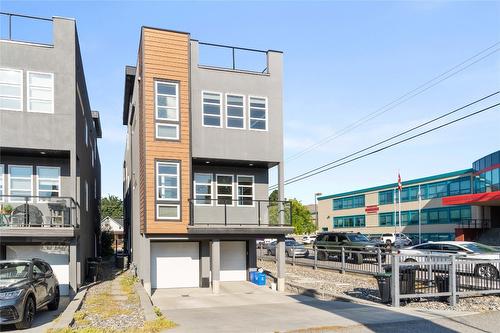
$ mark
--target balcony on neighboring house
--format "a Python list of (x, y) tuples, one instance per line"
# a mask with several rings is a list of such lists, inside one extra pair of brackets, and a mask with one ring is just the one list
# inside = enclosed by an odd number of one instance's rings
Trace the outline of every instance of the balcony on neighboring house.
[(3, 237), (73, 237), (76, 231), (79, 227), (78, 217), (80, 208), (73, 198), (67, 197), (50, 197), (28, 196), (0, 195), (0, 231)]

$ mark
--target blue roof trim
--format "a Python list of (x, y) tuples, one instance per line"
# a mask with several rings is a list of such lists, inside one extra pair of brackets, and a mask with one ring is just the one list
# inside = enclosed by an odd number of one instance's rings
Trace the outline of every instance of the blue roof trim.
[[(465, 175), (474, 172), (472, 168), (451, 172), (436, 175), (432, 176), (415, 179), (401, 182), (404, 187), (405, 186), (426, 182), (447, 178), (457, 176)], [(360, 194), (367, 192), (371, 192), (386, 189), (395, 188), (397, 187), (397, 183), (388, 184), (369, 188), (352, 191), (341, 193), (329, 195), (318, 197), (318, 201), (334, 198), (343, 197), (351, 195)]]

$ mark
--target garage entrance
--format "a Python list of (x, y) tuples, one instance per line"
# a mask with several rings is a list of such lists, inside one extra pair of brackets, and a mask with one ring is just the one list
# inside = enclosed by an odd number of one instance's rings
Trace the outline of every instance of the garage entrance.
[(199, 287), (200, 283), (199, 260), (199, 242), (151, 242), (151, 285), (153, 289), (174, 288)]
[(221, 241), (220, 244), (221, 259), (220, 264), (220, 281), (247, 281), (247, 268), (246, 241)]

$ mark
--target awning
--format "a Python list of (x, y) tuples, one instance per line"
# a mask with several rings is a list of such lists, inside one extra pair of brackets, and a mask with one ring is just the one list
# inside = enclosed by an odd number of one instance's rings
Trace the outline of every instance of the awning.
[(471, 194), (459, 195), (455, 196), (443, 197), (442, 200), (442, 205), (465, 205), (488, 206), (500, 206), (500, 191), (493, 191), (495, 192), (490, 192)]

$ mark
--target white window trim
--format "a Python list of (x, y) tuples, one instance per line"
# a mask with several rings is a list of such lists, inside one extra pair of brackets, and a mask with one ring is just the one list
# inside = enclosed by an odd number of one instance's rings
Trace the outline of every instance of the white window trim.
[[(174, 202), (178, 202), (180, 199), (180, 164), (179, 162), (175, 162), (157, 161), (156, 164), (156, 178), (155, 182), (156, 200), (159, 201)], [(176, 189), (176, 198), (171, 198), (167, 199), (159, 197), (159, 191), (158, 178), (160, 174), (159, 171), (159, 165), (162, 164), (168, 164), (175, 165), (176, 167), (177, 184)], [(174, 188), (171, 186), (167, 187), (170, 188)]]
[[(155, 138), (165, 140), (179, 140), (179, 126), (178, 124), (168, 123), (158, 123), (157, 121), (156, 125)], [(159, 134), (158, 127), (163, 125), (164, 126), (171, 126), (176, 127), (176, 137), (165, 137), (159, 136)]]
[[(216, 206), (222, 207), (226, 206), (231, 207), (229, 206), (234, 206), (234, 175), (232, 174), (216, 174), (215, 181), (215, 196)], [(231, 204), (219, 204), (219, 200), (218, 187), (221, 186), (230, 186), (226, 184), (223, 184), (219, 185), (218, 180), (219, 175), (220, 176), (226, 176), (231, 177), (231, 189), (232, 187), (231, 196)], [(228, 195), (220, 195), (223, 197), (228, 197)]]
[[(58, 184), (58, 190), (56, 191), (49, 191), (52, 192), (57, 192), (59, 198), (61, 195), (61, 167), (45, 166), (41, 165), (43, 166), (37, 166), (36, 169), (36, 196), (39, 197), (40, 190), (39, 189), (40, 181), (41, 179), (54, 180), (51, 178), (40, 178), (39, 174), (39, 170), (40, 168), (53, 169), (58, 169), (59, 171)], [(44, 198), (37, 198), (38, 203), (39, 202), (46, 202), (50, 200), (48, 200)], [(50, 192), (48, 191), (41, 191), (44, 192)]]
[[(248, 97), (248, 129), (253, 131), (257, 131), (266, 132), (269, 130), (269, 118), (268, 120), (269, 115), (268, 108), (269, 108), (268, 103), (268, 97), (250, 95)], [(251, 118), (251, 104), (250, 99), (252, 98), (265, 99), (265, 119), (266, 129), (255, 129), (251, 128), (251, 121), (252, 119), (259, 120), (263, 120), (259, 118)], [(258, 108), (256, 109), (260, 109), (262, 108)]]
[[(180, 206), (179, 204), (161, 203), (157, 203), (156, 206), (156, 220), (179, 220), (180, 218)], [(160, 217), (159, 214), (159, 207), (161, 206), (165, 206), (176, 207), (177, 211), (177, 213), (175, 217)]]
[[(195, 206), (213, 206), (214, 192), (214, 178), (212, 173), (200, 173), (196, 172), (194, 178), (194, 202)], [(211, 180), (210, 183), (211, 188), (210, 195), (210, 199), (212, 199), (209, 204), (197, 203), (197, 197), (198, 193), (196, 191), (196, 186), (197, 184), (196, 179), (196, 175), (209, 175)], [(207, 183), (202, 183), (199, 185), (207, 185)], [(202, 195), (206, 195), (204, 194), (199, 194)]]
[[(1, 108), (1, 110), (10, 111), (21, 111), (21, 113), (24, 109), (24, 75), (23, 70), (8, 68), (2, 67), (0, 70), (4, 70), (11, 71), (20, 72), (21, 74), (21, 81), (20, 83), (21, 93), (20, 97), (21, 103), (20, 109)], [(13, 98), (18, 98), (17, 96), (3, 95), (2, 96), (2, 97)], [(9, 85), (13, 85), (11, 84), (6, 84)]]
[(0, 183), (2, 191), (0, 197), (0, 202), (2, 202), (4, 201), (5, 189), (6, 189), (5, 184), (5, 166), (4, 164), (0, 164), (0, 179), (1, 179)]
[[(255, 176), (253, 175), (237, 175), (236, 186), (237, 206), (240, 207), (249, 207), (247, 208), (255, 207)], [(240, 185), (238, 180), (241, 177), (248, 177), (252, 178), (252, 194), (251, 198), (252, 200), (252, 205), (240, 205), (239, 200), (241, 198), (249, 198), (249, 196), (247, 195), (240, 195), (239, 193), (239, 189)], [(245, 185), (241, 185), (243, 187), (249, 187), (251, 186)]]
[(89, 190), (88, 182), (86, 179), (85, 184), (85, 204), (86, 212), (88, 212), (89, 204), (89, 192), (88, 194)]
[[(223, 101), (223, 97), (222, 93), (218, 92), (203, 90), (201, 93), (201, 118), (202, 116), (201, 122), (203, 127), (222, 128), (223, 126), (224, 118), (223, 116), (224, 112)], [(220, 112), (219, 117), (220, 121), (220, 125), (219, 126), (209, 125), (205, 125), (204, 122), (204, 115), (205, 117), (204, 108), (205, 103), (204, 100), (204, 95), (205, 93), (214, 94), (218, 95), (220, 103), (219, 102)], [(207, 104), (213, 105), (217, 105), (217, 104), (208, 102)], [(215, 115), (207, 114), (208, 116), (215, 117)]]
[[(225, 127), (229, 129), (244, 130), (246, 129), (246, 96), (241, 94), (230, 93), (226, 93), (225, 96), (225, 101), (224, 99), (225, 105), (224, 107), (225, 111)], [(228, 106), (227, 99), (228, 101), (228, 96), (233, 96), (242, 97), (243, 104), (242, 109), (243, 107), (243, 117), (228, 116)], [(243, 127), (232, 127), (228, 126), (228, 121), (230, 118), (237, 119), (242, 119), (243, 121)]]
[[(155, 93), (154, 97), (155, 113), (155, 120), (162, 120), (166, 121), (179, 122), (179, 112), (180, 114), (179, 105), (179, 84), (175, 82), (164, 81), (160, 80), (155, 80)], [(176, 118), (174, 119), (164, 118), (158, 117), (158, 107), (159, 107), (157, 103), (158, 89), (158, 84), (162, 84), (173, 85), (176, 87)], [(162, 94), (160, 95), (169, 96), (174, 96), (172, 95), (168, 95)]]
[[(27, 111), (29, 112), (38, 113), (53, 114), (54, 112), (54, 73), (45, 72), (27, 71), (27, 80), (26, 78), (27, 84)], [(42, 74), (47, 75), (47, 74), (51, 76), (51, 84), (52, 82), (51, 90), (52, 94), (51, 101), (51, 111), (49, 112), (31, 110), (30, 103), (31, 95), (30, 97), (30, 92), (29, 75), (33, 73), (36, 74)]]
[[(11, 168), (16, 167), (31, 167), (30, 185), (30, 195), (29, 193), (30, 200), (27, 202), (32, 203), (33, 201), (33, 166), (31, 165), (9, 165), (8, 180), (8, 195), (12, 195), (11, 192), (12, 188), (11, 183), (12, 176), (11, 178)], [(8, 202), (13, 202), (17, 203), (21, 202), (25, 202), (24, 200), (18, 201), (17, 202), (14, 198), (10, 197)], [(20, 179), (29, 179), (26, 177), (15, 177), (13, 178)]]

